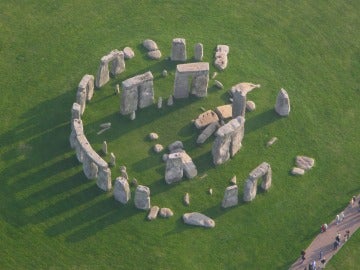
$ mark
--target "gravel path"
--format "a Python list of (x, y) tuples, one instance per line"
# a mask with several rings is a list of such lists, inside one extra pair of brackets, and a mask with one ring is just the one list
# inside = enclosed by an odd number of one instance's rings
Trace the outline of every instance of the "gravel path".
[[(360, 195), (358, 195), (355, 203), (353, 207), (350, 205), (343, 210), (345, 217), (339, 224), (336, 224), (336, 220), (333, 220), (328, 226), (327, 231), (323, 233), (319, 233), (317, 236), (306, 250), (305, 260), (303, 263), (299, 253), (299, 257), (293, 265), (288, 270), (301, 270), (308, 269), (309, 263), (315, 260), (317, 269), (325, 268), (326, 263), (322, 264), (320, 261), (320, 251), (322, 251), (323, 255), (327, 262), (337, 253), (346, 242), (344, 236), (346, 231), (349, 230), (350, 232), (350, 237), (360, 226), (360, 212), (358, 203), (360, 199)], [(334, 244), (337, 233), (341, 233), (341, 242), (340, 246), (336, 249), (334, 249)], [(320, 226), (319, 229), (320, 232)]]

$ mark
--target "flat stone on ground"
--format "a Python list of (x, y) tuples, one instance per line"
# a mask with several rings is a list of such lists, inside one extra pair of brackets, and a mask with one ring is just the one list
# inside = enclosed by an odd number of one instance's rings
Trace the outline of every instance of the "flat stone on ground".
[(215, 221), (203, 214), (197, 212), (193, 212), (191, 213), (187, 213), (183, 214), (183, 219), (184, 223), (189, 225), (200, 226), (208, 228), (212, 228), (215, 227)]
[(309, 170), (314, 166), (315, 160), (312, 158), (304, 156), (297, 156), (296, 159), (296, 166), (305, 170), (305, 171)]
[(207, 111), (199, 115), (195, 121), (195, 126), (199, 129), (201, 129), (205, 127), (211, 123), (220, 121), (217, 115), (214, 111), (210, 110)]
[(215, 110), (218, 115), (221, 119), (228, 119), (232, 118), (232, 105), (230, 104), (226, 104), (228, 105), (217, 106)]
[(305, 171), (306, 170), (297, 167), (293, 167), (291, 171), (291, 174), (294, 175), (304, 175)]

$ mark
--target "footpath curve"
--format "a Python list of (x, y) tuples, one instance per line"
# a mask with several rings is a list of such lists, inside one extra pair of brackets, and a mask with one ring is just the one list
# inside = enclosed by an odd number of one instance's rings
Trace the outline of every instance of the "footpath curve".
[[(336, 220), (334, 220), (329, 224), (326, 232), (320, 233), (320, 223), (319, 228), (319, 233), (306, 250), (305, 261), (302, 262), (299, 250), (299, 258), (295, 262), (288, 270), (301, 270), (308, 269), (309, 262), (316, 261), (316, 269), (321, 269), (325, 268), (326, 263), (337, 253), (346, 242), (344, 236), (346, 231), (349, 230), (350, 232), (350, 237), (360, 226), (360, 209), (359, 205), (360, 195), (357, 195), (355, 203), (352, 207), (350, 204), (343, 210), (345, 217), (339, 224), (336, 224)], [(341, 242), (340, 246), (336, 250), (334, 247), (335, 238), (338, 233), (342, 234), (341, 235)], [(322, 250), (322, 256), (326, 260), (325, 264), (322, 264), (320, 258), (320, 253)]]

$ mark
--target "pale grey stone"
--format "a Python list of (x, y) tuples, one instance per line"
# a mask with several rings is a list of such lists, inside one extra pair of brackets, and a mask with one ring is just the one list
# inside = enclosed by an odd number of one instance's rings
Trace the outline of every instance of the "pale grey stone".
[(243, 92), (245, 95), (253, 90), (257, 88), (260, 88), (261, 86), (260, 84), (256, 84), (247, 82), (241, 82), (243, 83), (239, 83), (231, 87), (230, 94), (233, 96), (236, 91)]
[(84, 153), (83, 160), (83, 171), (85, 175), (88, 179), (94, 179), (97, 177), (98, 173), (98, 166), (92, 161), (91, 156), (88, 156), (87, 153)]
[(235, 174), (231, 179), (230, 182), (232, 185), (236, 185), (237, 183), (237, 178)]
[(120, 93), (120, 86), (121, 85), (117, 84), (116, 83), (114, 91), (115, 95), (121, 94)]
[(73, 103), (73, 105), (71, 111), (71, 122), (74, 119), (81, 119), (81, 108), (80, 104), (76, 103)]
[(159, 152), (163, 151), (164, 147), (160, 144), (155, 144), (153, 148), (156, 153), (161, 153)]
[(215, 86), (220, 89), (223, 89), (224, 88), (223, 84), (219, 81), (218, 80), (214, 80)]
[(177, 150), (178, 149), (184, 149), (183, 143), (180, 141), (176, 141), (172, 143), (168, 146), (168, 148), (171, 153)]
[(171, 60), (174, 61), (181, 61), (185, 62), (187, 58), (186, 49), (186, 43), (185, 39), (181, 38), (176, 38), (172, 41)]
[(125, 60), (126, 59), (132, 59), (135, 55), (135, 54), (132, 48), (128, 47), (125, 47), (123, 50)]
[(163, 154), (162, 159), (165, 163), (166, 162), (168, 158), (168, 154)]
[(129, 185), (127, 179), (126, 179), (122, 177), (118, 177), (115, 179), (114, 188), (114, 192), (113, 194), (115, 199), (123, 204), (125, 204), (130, 200), (131, 196)]
[(80, 113), (82, 116), (85, 110), (86, 104), (86, 90), (84, 89), (78, 89), (76, 97), (76, 104), (77, 102), (80, 106)]
[(100, 128), (110, 128), (111, 127), (111, 123), (109, 122), (105, 123), (100, 124)]
[(189, 225), (200, 226), (204, 227), (211, 228), (215, 227), (215, 221), (203, 214), (197, 212), (193, 212), (191, 213), (187, 213), (183, 214), (183, 219), (184, 223)]
[(303, 175), (305, 174), (305, 170), (301, 168), (295, 167), (293, 167), (291, 171), (291, 174), (294, 175)]
[(238, 203), (238, 189), (237, 185), (234, 185), (227, 187), (225, 191), (224, 196), (222, 203), (222, 207), (225, 208), (231, 207), (237, 205)]
[(168, 71), (164, 69), (162, 72), (162, 76), (165, 77), (168, 75)]
[(155, 220), (157, 217), (159, 211), (159, 207), (157, 206), (152, 206), (147, 217), (147, 219), (151, 221), (151, 220)]
[(153, 60), (158, 60), (160, 59), (162, 55), (160, 50), (153, 50), (155, 51), (151, 51), (147, 52), (148, 57)]
[(250, 173), (245, 183), (244, 190), (244, 198), (243, 196), (244, 201), (251, 201), (256, 197), (257, 189), (257, 182), (259, 178), (262, 178), (262, 182), (261, 185), (262, 189), (266, 191), (267, 190), (271, 187), (272, 179), (272, 170), (269, 163), (263, 162), (257, 167), (252, 171)]
[(135, 120), (136, 118), (136, 112), (134, 111), (132, 112), (131, 112), (130, 116), (130, 120)]
[(110, 158), (109, 165), (111, 166), (115, 166), (116, 164), (116, 158), (114, 154), (114, 153), (111, 152), (110, 154)]
[(143, 41), (143, 46), (149, 51), (151, 51), (158, 50), (158, 46), (157, 46), (156, 42), (150, 39), (147, 39)]
[(177, 182), (181, 180), (183, 176), (183, 170), (182, 157), (181, 153), (173, 153), (169, 155), (167, 160), (166, 163), (165, 180), (167, 184), (171, 184), (175, 182)]
[(149, 210), (151, 206), (150, 203), (150, 189), (147, 187), (142, 185), (138, 185), (135, 192), (135, 199), (134, 197), (135, 206), (136, 208), (144, 210)]
[(207, 112), (202, 113), (196, 118), (194, 123), (197, 128), (200, 129), (204, 128), (210, 124), (219, 121), (219, 119), (217, 115), (214, 111), (210, 110), (206, 111)]
[(215, 54), (215, 64), (214, 62), (215, 67), (219, 69), (220, 70), (224, 70), (227, 66), (228, 62), (228, 58), (227, 56), (229, 52), (229, 46), (225, 45), (217, 45), (216, 51)]
[(273, 145), (278, 139), (277, 137), (272, 137), (267, 143), (267, 145), (268, 147)]
[(190, 204), (190, 197), (189, 193), (185, 193), (184, 198), (184, 204), (187, 206), (191, 205)]
[(171, 95), (170, 95), (167, 102), (167, 106), (173, 106), (174, 102), (173, 100), (173, 96)]
[(185, 151), (181, 153), (182, 162), (183, 166), (183, 172), (186, 178), (191, 179), (195, 177), (198, 173), (197, 169), (190, 156), (189, 156)]
[(232, 117), (234, 118), (238, 116), (240, 116), (245, 117), (246, 101), (246, 93), (242, 91), (235, 91), (233, 94), (232, 113)]
[(211, 79), (213, 79), (219, 74), (217, 72), (213, 72), (212, 77), (211, 75)]
[(111, 171), (108, 167), (104, 167), (104, 168), (99, 167), (97, 182), (97, 186), (101, 189), (105, 191), (107, 191), (111, 190), (112, 186), (111, 179)]
[(275, 111), (281, 116), (288, 116), (290, 112), (290, 100), (288, 94), (285, 89), (282, 88), (279, 92), (276, 100)]
[(86, 94), (86, 100), (89, 101), (92, 99), (94, 92), (94, 76), (92, 75), (87, 74), (85, 75), (84, 75), (78, 86), (78, 91), (82, 91), (85, 90)]
[(252, 201), (255, 198), (257, 190), (257, 179), (253, 181), (249, 179), (247, 179), (245, 183), (244, 188), (243, 200), (246, 202)]
[(156, 140), (160, 137), (159, 136), (157, 133), (153, 132), (149, 134), (149, 138), (151, 141)]
[(232, 118), (232, 106), (231, 104), (228, 104), (224, 105), (216, 107), (215, 111), (221, 120), (222, 119), (227, 119)]
[(297, 167), (305, 170), (306, 171), (310, 170), (314, 165), (315, 164), (315, 160), (312, 158), (305, 156), (297, 156), (296, 159), (296, 165)]
[(105, 141), (103, 141), (102, 147), (102, 151), (106, 156), (108, 152), (108, 149), (107, 142)]
[(246, 109), (250, 112), (255, 110), (256, 108), (256, 106), (254, 102), (252, 101), (247, 101), (246, 104)]
[(213, 193), (213, 189), (211, 188), (210, 187), (208, 191), (209, 195), (212, 195)]
[(205, 142), (220, 126), (218, 122), (214, 122), (210, 124), (209, 124), (198, 137), (196, 142), (199, 144), (201, 144)]
[(166, 218), (172, 217), (174, 215), (172, 210), (169, 208), (161, 208), (159, 214), (161, 217)]
[(203, 57), (203, 44), (201, 43), (197, 43), (196, 45), (195, 43), (194, 52), (194, 57), (195, 61), (202, 61)]
[[(97, 88), (99, 88), (106, 84), (109, 80), (110, 78), (109, 74), (111, 71), (111, 74), (115, 76), (116, 75), (121, 73), (125, 70), (125, 66), (124, 53), (121, 51), (114, 49), (116, 50), (111, 51), (109, 54), (102, 57), (100, 63), (95, 83)], [(109, 71), (109, 66), (110, 62), (112, 64), (110, 72)]]
[(162, 107), (163, 100), (161, 96), (160, 98), (159, 96), (157, 105), (158, 109), (161, 109)]

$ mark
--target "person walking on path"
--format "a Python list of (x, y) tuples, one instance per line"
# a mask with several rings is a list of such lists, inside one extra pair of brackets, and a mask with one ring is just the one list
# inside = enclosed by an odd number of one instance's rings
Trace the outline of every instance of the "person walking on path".
[(336, 224), (337, 226), (340, 222), (340, 216), (338, 215), (336, 215)]
[(301, 251), (301, 256), (302, 262), (300, 263), (303, 263), (304, 262), (306, 258), (305, 257), (306, 254), (304, 250)]
[(344, 219), (345, 217), (344, 211), (342, 211), (339, 216), (340, 220), (341, 223)]
[(353, 208), (354, 205), (356, 200), (356, 196), (353, 196), (350, 201), (351, 208)]

